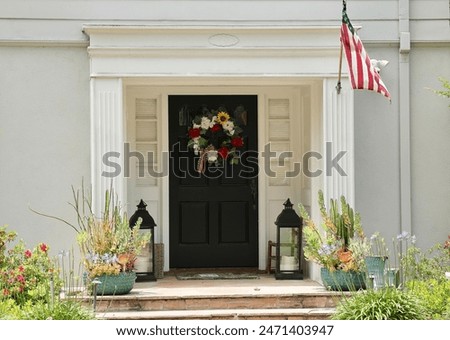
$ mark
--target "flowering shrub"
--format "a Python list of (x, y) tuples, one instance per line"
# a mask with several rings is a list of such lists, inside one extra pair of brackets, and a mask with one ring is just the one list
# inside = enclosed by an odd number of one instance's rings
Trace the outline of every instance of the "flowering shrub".
[(424, 281), (432, 279), (435, 279), (439, 281), (446, 281), (445, 272), (450, 271), (450, 253), (444, 247), (442, 244), (437, 244), (425, 251), (421, 249), (413, 243), (410, 245), (405, 247), (406, 249), (400, 257), (400, 263), (403, 274), (403, 279), (405, 282), (412, 281)]
[(63, 283), (56, 262), (49, 255), (49, 246), (42, 242), (33, 248), (27, 248), (23, 241), (18, 241), (15, 246), (7, 248), (8, 244), (16, 240), (18, 233), (7, 231), (5, 226), (0, 227), (0, 319), (5, 320), (80, 320), (95, 319), (94, 315), (77, 300), (55, 298), (60, 292)]
[(119, 203), (112, 187), (105, 191), (104, 208), (100, 217), (95, 214), (92, 209), (92, 194), (91, 190), (86, 190), (83, 183), (81, 188), (77, 190), (72, 186), (74, 201), (71, 205), (75, 210), (78, 226), (58, 217), (45, 214), (35, 211), (37, 214), (63, 222), (77, 232), (77, 242), (79, 246), (85, 273), (92, 279), (98, 276), (104, 275), (119, 275), (120, 272), (132, 272), (138, 255), (140, 254), (150, 241), (150, 233), (140, 233), (140, 227), (141, 219), (138, 220), (134, 226), (130, 226), (126, 213), (123, 213)]
[(230, 116), (228, 112), (223, 108), (219, 108), (217, 111), (213, 110), (211, 112), (207, 111), (195, 117), (188, 131), (189, 140), (188, 147), (193, 149), (195, 155), (200, 155), (198, 167), (198, 171), (202, 172), (206, 161), (210, 164), (218, 164), (229, 158), (231, 164), (237, 164), (238, 160), (237, 149), (244, 145), (243, 139), (241, 135), (242, 130)]
[(7, 232), (5, 227), (0, 227), (0, 294), (1, 298), (13, 298), (18, 304), (28, 300), (35, 301), (41, 301), (48, 300), (50, 296), (50, 283), (53, 279), (53, 288), (58, 291), (61, 284), (54, 262), (50, 257), (48, 252), (50, 248), (45, 243), (41, 243), (32, 249), (27, 248), (23, 241), (19, 241), (15, 246), (7, 250), (7, 244), (15, 240), (18, 235), (14, 232)]

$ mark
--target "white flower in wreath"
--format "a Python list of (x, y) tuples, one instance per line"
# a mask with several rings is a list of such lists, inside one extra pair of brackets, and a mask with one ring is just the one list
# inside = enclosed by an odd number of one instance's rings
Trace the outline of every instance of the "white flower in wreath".
[(201, 125), (197, 124), (193, 121), (192, 123), (192, 127), (193, 129), (197, 129), (201, 128)]
[(204, 116), (203, 118), (202, 116), (201, 123), (200, 127), (205, 130), (209, 129), (210, 128), (211, 120), (207, 117)]
[(207, 152), (207, 158), (209, 163), (215, 163), (217, 161), (218, 157), (218, 152), (215, 150), (211, 150)]
[(193, 150), (195, 155), (199, 155), (200, 149), (200, 147), (198, 143), (194, 143), (196, 144), (193, 144)]
[(229, 135), (233, 136), (235, 131), (234, 129), (235, 127), (233, 122), (232, 121), (228, 121), (223, 124), (223, 129), (227, 131), (228, 131)]
[(213, 116), (210, 122), (209, 128), (211, 128), (215, 125), (218, 124), (217, 117), (218, 116)]

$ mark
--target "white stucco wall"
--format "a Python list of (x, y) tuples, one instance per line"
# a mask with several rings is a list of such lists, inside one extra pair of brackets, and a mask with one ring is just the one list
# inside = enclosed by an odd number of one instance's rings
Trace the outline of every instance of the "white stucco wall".
[(411, 53), (412, 70), (411, 75), (411, 101), (412, 179), (412, 205), (413, 231), (417, 236), (419, 245), (429, 246), (446, 238), (450, 231), (450, 101), (433, 93), (429, 88), (443, 89), (438, 77), (443, 76), (450, 80), (450, 47), (431, 48), (426, 46), (422, 47), (418, 46)]
[(61, 223), (37, 215), (30, 211), (28, 207), (75, 221), (75, 216), (67, 202), (72, 202), (71, 185), (81, 185), (82, 176), (89, 183), (89, 147), (90, 143), (89, 124), (89, 93), (88, 60), (85, 48), (67, 48), (1, 47), (0, 58), (0, 181), (0, 225), (6, 224), (31, 246), (39, 242), (47, 242), (55, 253), (61, 249), (71, 249), (74, 239), (71, 229)]
[(399, 181), (400, 177), (399, 168), (400, 164), (399, 143), (399, 92), (396, 85), (399, 74), (398, 65), (397, 47), (374, 48), (373, 46), (367, 46), (367, 51), (372, 58), (389, 60), (390, 62), (381, 72), (381, 76), (392, 97), (392, 103), (382, 96), (366, 91), (356, 91), (355, 96), (355, 199), (356, 210), (360, 212), (364, 229), (368, 236), (379, 230), (388, 240), (400, 233), (400, 186)]
[[(439, 97), (427, 88), (441, 88), (438, 77), (450, 78), (450, 36), (448, 3), (434, 1), (435, 6), (441, 6), (441, 13), (426, 6), (432, 2), (420, 1), (410, 1), (410, 20), (411, 49), (409, 53), (409, 84), (402, 82), (399, 68), (401, 62), (405, 60), (399, 53), (397, 44), (391, 46), (380, 40), (383, 33), (376, 37), (367, 32), (367, 26), (363, 25), (360, 35), (371, 58), (390, 60), (389, 65), (381, 71), (381, 76), (392, 96), (392, 104), (367, 92), (356, 91), (355, 96), (355, 138), (356, 208), (361, 213), (364, 227), (368, 235), (379, 230), (388, 241), (405, 229), (416, 235), (418, 245), (423, 248), (429, 248), (438, 243), (443, 243), (450, 231), (450, 211), (448, 207), (450, 201), (449, 160), (449, 137), (450, 112), (448, 99)], [(402, 218), (402, 198), (401, 191), (402, 169), (401, 151), (402, 145), (400, 107), (400, 88), (409, 86), (410, 154), (411, 225), (409, 230), (404, 224)]]

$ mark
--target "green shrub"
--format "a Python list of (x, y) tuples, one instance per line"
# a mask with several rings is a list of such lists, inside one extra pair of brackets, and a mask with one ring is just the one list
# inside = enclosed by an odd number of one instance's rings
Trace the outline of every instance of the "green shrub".
[(73, 300), (64, 300), (57, 303), (52, 307), (45, 303), (38, 303), (29, 308), (27, 312), (23, 313), (22, 319), (27, 320), (90, 320), (95, 319), (93, 312), (87, 309), (79, 303)]
[(435, 246), (426, 251), (423, 251), (419, 248), (415, 246), (408, 248), (405, 255), (401, 259), (401, 264), (403, 271), (404, 281), (426, 281), (431, 279), (435, 279), (441, 281), (446, 281), (445, 272), (450, 271), (450, 254), (448, 250), (444, 248), (444, 246), (440, 244), (436, 244)]
[(21, 308), (16, 304), (15, 300), (6, 298), (4, 299), (0, 299), (0, 320), (17, 320), (21, 318)]
[(343, 297), (337, 305), (336, 312), (332, 318), (335, 320), (418, 320), (425, 319), (424, 309), (416, 296), (394, 288), (387, 288), (385, 289), (361, 291), (353, 294), (349, 297)]
[(33, 303), (29, 301), (23, 303), (19, 306), (14, 299), (4, 299), (0, 301), (0, 320), (90, 320), (95, 319), (93, 312), (87, 309), (78, 302), (71, 300), (65, 300), (56, 302), (52, 308), (47, 302), (38, 301)]
[(407, 285), (408, 290), (419, 299), (420, 299), (425, 309), (425, 312), (428, 319), (436, 319), (438, 320), (450, 318), (450, 280), (442, 281), (434, 279), (430, 279), (425, 281), (410, 281)]
[[(450, 81), (444, 78), (445, 77), (440, 77), (438, 78), (442, 85), (442, 89), (438, 90), (433, 89), (433, 92), (443, 97), (450, 98)], [(449, 106), (450, 108), (450, 105)]]

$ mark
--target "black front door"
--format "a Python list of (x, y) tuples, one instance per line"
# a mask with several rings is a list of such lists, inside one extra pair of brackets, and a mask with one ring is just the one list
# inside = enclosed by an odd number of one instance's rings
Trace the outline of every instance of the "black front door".
[(257, 95), (170, 95), (169, 100), (169, 142), (171, 147), (170, 170), (170, 268), (207, 267), (255, 267), (258, 263), (258, 230), (257, 219), (258, 215), (257, 180), (258, 169), (257, 160)]

